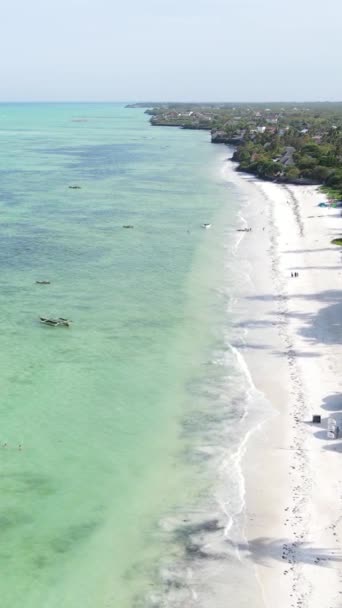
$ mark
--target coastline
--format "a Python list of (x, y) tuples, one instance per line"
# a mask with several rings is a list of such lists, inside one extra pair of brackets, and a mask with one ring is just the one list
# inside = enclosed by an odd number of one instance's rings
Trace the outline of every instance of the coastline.
[[(342, 197), (342, 185), (339, 172), (340, 164), (340, 145), (336, 129), (342, 126), (334, 115), (323, 111), (324, 106), (307, 104), (301, 108), (290, 103), (257, 104), (207, 103), (147, 103), (128, 104), (128, 108), (145, 108), (145, 114), (150, 116), (150, 125), (157, 127), (176, 127), (186, 130), (204, 130), (210, 132), (211, 143), (234, 146), (234, 150), (232, 160), (237, 162), (238, 170), (255, 178), (283, 184), (325, 186), (329, 195), (338, 200)], [(330, 160), (325, 156), (329, 148)]]
[[(316, 204), (325, 197), (313, 186), (291, 186), (259, 181), (233, 171), (233, 164), (230, 160), (225, 167), (226, 178), (242, 189), (248, 201), (243, 212), (245, 221), (253, 230), (243, 236), (237, 251), (238, 260), (249, 267), (251, 280), (239, 295), (238, 304), (243, 314), (237, 336), (247, 329), (247, 337), (237, 338), (237, 346), (246, 361), (255, 385), (272, 405), (275, 411), (262, 426), (254, 432), (248, 443), (242, 465), (246, 484), (246, 502), (245, 527), (248, 544), (241, 542), (239, 549), (241, 558), (253, 563), (259, 582), (263, 606), (331, 608), (340, 605), (342, 590), (342, 572), (338, 569), (341, 558), (342, 516), (339, 503), (342, 493), (342, 476), (340, 464), (341, 440), (326, 440), (327, 417), (342, 410), (342, 394), (340, 381), (342, 330), (338, 320), (342, 307), (339, 303), (342, 283), (341, 251), (330, 243), (342, 219), (336, 210), (320, 209)], [(322, 414), (322, 425), (308, 424), (314, 414)], [(290, 277), (293, 271), (299, 272), (298, 278)]]

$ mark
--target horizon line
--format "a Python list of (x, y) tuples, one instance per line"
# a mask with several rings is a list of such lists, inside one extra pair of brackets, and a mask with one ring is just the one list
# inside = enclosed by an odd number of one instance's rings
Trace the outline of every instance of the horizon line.
[(57, 104), (64, 104), (71, 103), (80, 104), (84, 103), (123, 104), (144, 104), (148, 105), (155, 104), (192, 104), (196, 105), (201, 104), (304, 104), (308, 103), (313, 104), (337, 104), (342, 103), (342, 99), (336, 100), (310, 100), (308, 99), (303, 101), (295, 100), (269, 100), (257, 101), (255, 100), (251, 101), (241, 100), (237, 101), (221, 100), (201, 100), (197, 101), (191, 100), (142, 100), (140, 101), (134, 100), (79, 100), (75, 99), (71, 100), (47, 100), (38, 99), (34, 100), (0, 100), (0, 105), (5, 104), (32, 104), (36, 103)]

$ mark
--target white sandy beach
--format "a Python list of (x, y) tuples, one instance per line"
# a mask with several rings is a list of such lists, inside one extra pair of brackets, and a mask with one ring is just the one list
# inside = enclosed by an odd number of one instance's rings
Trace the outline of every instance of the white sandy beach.
[[(235, 608), (342, 608), (342, 438), (327, 439), (327, 420), (334, 416), (342, 429), (342, 280), (341, 249), (331, 244), (331, 240), (342, 232), (342, 218), (338, 209), (319, 208), (318, 203), (325, 198), (316, 187), (298, 187), (262, 182), (236, 172), (233, 163), (225, 161), (225, 178), (237, 186), (237, 195), (244, 198), (236, 227), (229, 226), (226, 266), (229, 279), (229, 319), (231, 324), (226, 346), (229, 355), (235, 358), (241, 377), (242, 393), (235, 393), (234, 427), (227, 425), (239, 438), (232, 451), (229, 441), (232, 435), (206, 432), (199, 447), (214, 463), (217, 483), (212, 495), (192, 511), (179, 511), (160, 521), (160, 529), (166, 540), (176, 540), (177, 551), (160, 568), (161, 591), (154, 590), (149, 597), (149, 606)], [(238, 243), (232, 248), (231, 230), (252, 229), (236, 235)], [(224, 427), (224, 414), (217, 399), (215, 411)], [(312, 414), (321, 414), (321, 424), (312, 424)]]
[[(246, 285), (239, 302), (244, 318), (242, 325), (247, 332), (241, 340), (240, 349), (247, 362), (256, 386), (272, 404), (275, 412), (249, 442), (244, 462), (244, 472), (246, 476), (246, 530), (248, 545), (241, 545), (241, 558), (254, 562), (262, 593), (262, 602), (267, 608), (284, 607), (336, 608), (342, 606), (342, 555), (341, 548), (342, 526), (342, 439), (328, 440), (326, 429), (328, 416), (342, 417), (342, 278), (341, 249), (331, 244), (331, 239), (342, 233), (342, 218), (338, 209), (323, 209), (316, 206), (325, 197), (314, 187), (290, 187), (257, 181), (233, 172), (233, 163), (227, 163), (227, 176), (245, 191), (247, 205), (244, 218), (253, 231), (244, 235), (238, 250), (238, 256), (248, 268), (252, 281)], [(313, 413), (322, 415), (322, 425), (310, 424)], [(300, 276), (290, 277), (296, 271)]]

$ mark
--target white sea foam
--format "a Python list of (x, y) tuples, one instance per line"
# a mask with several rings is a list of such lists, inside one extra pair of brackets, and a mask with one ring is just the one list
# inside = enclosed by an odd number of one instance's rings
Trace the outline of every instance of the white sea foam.
[(248, 223), (244, 213), (248, 208), (250, 202), (244, 198), (235, 223), (224, 234), (226, 280), (216, 289), (217, 297), (223, 299), (226, 315), (226, 326), (217, 329), (217, 343), (213, 348), (204, 367), (202, 378), (196, 381), (196, 398), (199, 402), (194, 408), (193, 417), (187, 421), (186, 432), (189, 439), (189, 448), (186, 455), (196, 468), (199, 478), (203, 477), (206, 491), (201, 490), (197, 501), (188, 508), (184, 507), (172, 517), (166, 517), (160, 524), (161, 534), (165, 535), (166, 546), (173, 558), (166, 559), (167, 571), (172, 573), (161, 585), (161, 592), (155, 605), (176, 608), (182, 606), (204, 608), (211, 606), (222, 608), (226, 606), (229, 590), (238, 587), (238, 594), (251, 600), (240, 605), (247, 605), (253, 602), (256, 607), (257, 582), (253, 575), (253, 567), (244, 561), (239, 549), (240, 543), (247, 544), (244, 532), (246, 490), (243, 466), (243, 459), (251, 438), (273, 411), (263, 394), (256, 388), (242, 350), (248, 339), (248, 328), (242, 324), (244, 317), (241, 308), (241, 285), (251, 285), (252, 281), (249, 265), (239, 260), (239, 247), (248, 234), (234, 231), (240, 226), (247, 227)]

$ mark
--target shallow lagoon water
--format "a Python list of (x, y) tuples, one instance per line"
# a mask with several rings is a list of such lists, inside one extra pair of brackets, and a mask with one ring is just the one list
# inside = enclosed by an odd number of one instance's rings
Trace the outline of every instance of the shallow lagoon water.
[[(242, 396), (246, 383), (228, 346), (230, 319), (227, 309), (233, 278), (224, 262), (229, 243), (233, 244), (239, 195), (220, 175), (224, 149), (210, 145), (208, 133), (151, 127), (143, 111), (110, 104), (1, 104), (0, 108), (1, 156), (0, 205), (0, 328), (1, 332), (0, 525), (2, 538), (0, 552), (1, 604), (4, 608), (58, 607), (75, 608), (143, 605), (156, 581), (156, 572), (166, 555), (178, 555), (181, 549), (158, 532), (162, 519), (208, 501), (216, 481), (200, 444), (217, 442), (229, 448), (228, 426), (243, 415)], [(72, 328), (51, 328), (40, 325), (38, 315), (72, 318)], [(203, 221), (214, 224), (210, 231), (201, 229)], [(50, 285), (36, 285), (35, 280), (50, 280)]]

